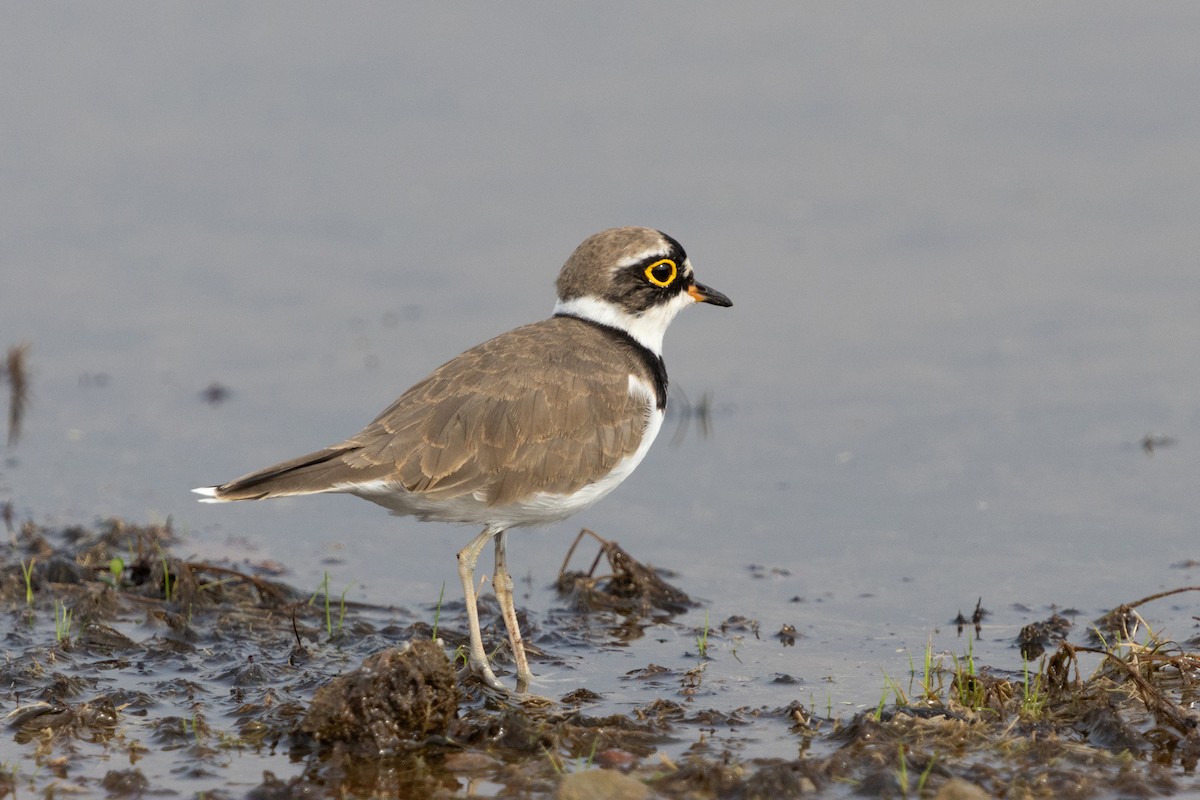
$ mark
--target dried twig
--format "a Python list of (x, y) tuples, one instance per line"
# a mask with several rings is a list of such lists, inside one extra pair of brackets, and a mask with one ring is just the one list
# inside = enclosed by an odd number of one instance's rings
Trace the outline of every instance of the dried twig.
[(29, 344), (24, 342), (8, 349), (3, 371), (10, 386), (7, 437), (7, 446), (14, 446), (19, 438), (21, 424), (29, 402), (29, 384), (26, 360)]

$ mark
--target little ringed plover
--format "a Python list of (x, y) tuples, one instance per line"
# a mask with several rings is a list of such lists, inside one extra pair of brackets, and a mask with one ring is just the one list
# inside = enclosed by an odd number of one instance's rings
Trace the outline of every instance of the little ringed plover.
[(605, 230), (586, 239), (567, 260), (557, 277), (557, 302), (550, 318), (508, 331), (459, 355), (410, 388), (360, 432), (342, 443), (259, 470), (221, 485), (194, 489), (208, 503), (333, 492), (349, 493), (382, 505), (393, 513), (427, 520), (483, 525), (483, 530), (458, 553), (458, 569), (465, 597), (470, 639), (468, 669), (494, 688), (503, 688), (488, 663), (481, 636), (474, 584), (476, 560), (490, 539), (495, 541), (495, 567), (492, 583), (508, 632), (516, 667), (518, 692), (525, 692), (532, 677), (519, 631), (504, 548), (508, 529), (560, 521), (610, 493), (640, 463), (661, 427), (667, 400), (667, 377), (661, 351), (666, 328), (680, 310), (695, 303), (732, 306), (727, 296), (696, 281), (688, 257), (676, 239), (652, 228), (628, 227)]

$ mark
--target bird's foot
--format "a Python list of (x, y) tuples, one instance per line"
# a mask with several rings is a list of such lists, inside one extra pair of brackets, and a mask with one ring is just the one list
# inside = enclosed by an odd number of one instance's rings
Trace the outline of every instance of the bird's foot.
[(469, 663), (458, 670), (458, 677), (460, 682), (470, 679), (476, 680), (485, 693), (503, 699), (524, 702), (532, 702), (536, 705), (545, 702), (552, 702), (535, 695), (530, 694), (528, 690), (532, 677), (532, 673), (523, 676), (519, 674), (515, 690), (509, 688), (503, 684), (487, 664), (477, 666)]
[(468, 678), (476, 678), (486, 689), (506, 694), (510, 692), (498, 678), (487, 663), (479, 664), (469, 662), (458, 671), (458, 676), (461, 681)]

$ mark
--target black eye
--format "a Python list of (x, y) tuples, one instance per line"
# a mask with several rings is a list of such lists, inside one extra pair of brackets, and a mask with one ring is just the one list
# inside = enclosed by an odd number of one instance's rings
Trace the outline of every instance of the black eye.
[(660, 287), (667, 287), (676, 279), (678, 272), (676, 263), (669, 259), (661, 259), (646, 267), (644, 273), (647, 279), (653, 284)]

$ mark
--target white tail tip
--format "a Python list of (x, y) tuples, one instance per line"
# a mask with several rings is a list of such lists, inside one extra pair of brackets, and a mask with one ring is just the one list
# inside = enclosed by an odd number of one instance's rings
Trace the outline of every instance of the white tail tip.
[(225, 502), (227, 501), (217, 497), (216, 488), (218, 487), (200, 487), (191, 490), (195, 493), (203, 496), (198, 502), (212, 503)]

